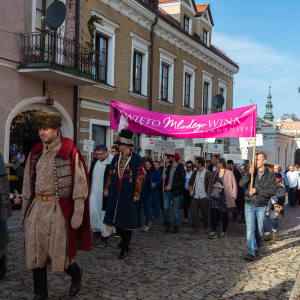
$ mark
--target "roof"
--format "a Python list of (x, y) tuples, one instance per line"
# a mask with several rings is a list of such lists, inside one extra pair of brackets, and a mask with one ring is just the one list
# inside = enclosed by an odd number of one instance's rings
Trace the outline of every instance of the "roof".
[(239, 69), (239, 68), (238, 64), (233, 61), (223, 52), (215, 46), (213, 45), (211, 45), (210, 49), (216, 54), (220, 57), (227, 61), (228, 62), (233, 65), (238, 69)]
[(201, 17), (207, 9), (209, 16), (212, 26), (214, 26), (213, 20), (210, 8), (210, 4), (203, 4), (199, 5), (196, 5), (196, 16), (200, 16)]
[(297, 130), (297, 135), (300, 134), (300, 122), (273, 122), (277, 125), (281, 125), (281, 126), (280, 130), (284, 132), (288, 133), (294, 136), (296, 136), (296, 132)]

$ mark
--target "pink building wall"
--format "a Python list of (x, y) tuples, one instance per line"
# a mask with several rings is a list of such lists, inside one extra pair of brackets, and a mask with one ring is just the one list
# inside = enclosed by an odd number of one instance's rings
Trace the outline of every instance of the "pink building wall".
[[(8, 118), (12, 111), (26, 99), (33, 98), (43, 98), (43, 78), (36, 78), (29, 75), (22, 74), (18, 72), (18, 63), (22, 60), (21, 51), (21, 33), (32, 33), (33, 21), (33, 11), (32, 7), (35, 6), (36, 0), (10, 0), (8, 1), (0, 1), (0, 95), (0, 107), (1, 111), (0, 126), (0, 150), (2, 154), (8, 150), (5, 147), (9, 146), (9, 137), (5, 131), (8, 123)], [(67, 113), (69, 118), (73, 121), (74, 109), (74, 86), (61, 84), (62, 83), (51, 81), (46, 81), (49, 83), (48, 88), (51, 92), (54, 99), (60, 104)], [(65, 29), (66, 37), (73, 40), (75, 32), (75, 5), (70, 9), (68, 6), (67, 19), (65, 25)], [(41, 102), (36, 105), (41, 109)], [(6, 154), (5, 162), (8, 162)]]

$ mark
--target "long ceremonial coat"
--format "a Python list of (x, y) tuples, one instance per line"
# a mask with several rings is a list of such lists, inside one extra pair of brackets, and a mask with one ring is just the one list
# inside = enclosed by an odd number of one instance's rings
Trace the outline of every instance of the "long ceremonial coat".
[(119, 180), (118, 168), (119, 158), (120, 154), (115, 155), (109, 169), (113, 172), (109, 193), (109, 197), (106, 210), (106, 214), (104, 219), (104, 223), (115, 226), (116, 228), (127, 229), (134, 229), (141, 228), (142, 224), (142, 203), (141, 199), (136, 202), (133, 201), (135, 188), (136, 178), (143, 169), (142, 158), (136, 153), (132, 152), (132, 156), (129, 164), (124, 171), (123, 178)]
[[(87, 174), (85, 164), (81, 155), (78, 149), (73, 143), (73, 141), (67, 138), (60, 137), (49, 146), (39, 142), (32, 150), (25, 167), (23, 187), (23, 203), (21, 221), (24, 226), (25, 232), (25, 242), (26, 264), (28, 268), (41, 268), (51, 263), (53, 271), (63, 271), (73, 260), (77, 253), (76, 243), (80, 241), (83, 250), (91, 251), (91, 237), (89, 213), (88, 186)], [(74, 212), (83, 215), (82, 224), (78, 229), (73, 229), (71, 225), (71, 220)], [(36, 198), (35, 194), (46, 196), (57, 195), (57, 199), (49, 201), (42, 201)]]

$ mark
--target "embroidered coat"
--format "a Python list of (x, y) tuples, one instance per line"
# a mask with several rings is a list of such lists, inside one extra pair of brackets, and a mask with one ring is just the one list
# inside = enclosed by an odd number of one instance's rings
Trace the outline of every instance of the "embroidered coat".
[(109, 190), (109, 198), (106, 209), (106, 213), (104, 219), (104, 223), (115, 226), (116, 228), (127, 229), (136, 229), (142, 227), (142, 200), (140, 202), (142, 186), (145, 179), (145, 171), (142, 162), (142, 157), (132, 151), (129, 156), (125, 158), (120, 157), (121, 153), (115, 155), (110, 167), (110, 173), (106, 184), (104, 190)]
[[(91, 235), (89, 215), (88, 186), (87, 171), (83, 158), (78, 149), (70, 139), (59, 137), (51, 145), (47, 145), (40, 142), (32, 149), (30, 156), (27, 161), (24, 174), (23, 191), (23, 203), (21, 221), (25, 231), (25, 243), (26, 263), (28, 268), (41, 268), (51, 263), (53, 271), (63, 271), (73, 260), (77, 253), (77, 241), (79, 241), (83, 250), (87, 251), (91, 251)], [(72, 228), (71, 223), (73, 215), (82, 220), (81, 226), (77, 229)], [(35, 194), (46, 196), (56, 195), (57, 199), (49, 201), (42, 201), (36, 198)]]

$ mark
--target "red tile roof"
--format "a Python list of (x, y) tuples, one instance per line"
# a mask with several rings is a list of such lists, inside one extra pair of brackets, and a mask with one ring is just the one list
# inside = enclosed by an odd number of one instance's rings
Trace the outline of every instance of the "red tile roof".
[(201, 16), (205, 10), (209, 7), (209, 4), (204, 4), (200, 5), (196, 5), (196, 13), (197, 11), (196, 15), (200, 15)]
[(297, 135), (300, 135), (300, 122), (273, 122), (277, 125), (283, 125), (280, 128), (281, 131), (288, 133), (294, 136), (296, 136), (296, 132), (297, 130)]
[(200, 5), (196, 5), (196, 16), (200, 16), (200, 18), (207, 9), (209, 16), (209, 17), (212, 25), (214, 26), (213, 18), (212, 17), (210, 8), (210, 4), (204, 4)]

